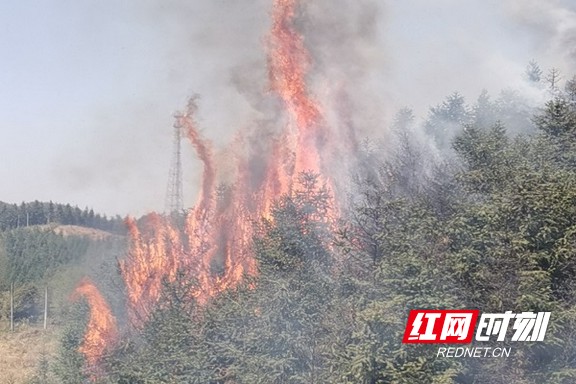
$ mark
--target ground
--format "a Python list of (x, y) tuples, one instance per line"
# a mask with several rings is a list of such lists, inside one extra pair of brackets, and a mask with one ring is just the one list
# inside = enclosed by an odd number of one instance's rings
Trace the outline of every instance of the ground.
[(5, 322), (0, 322), (0, 384), (22, 384), (27, 382), (35, 372), (43, 353), (49, 361), (56, 353), (59, 338), (57, 329), (50, 327), (44, 332), (42, 325), (17, 324), (13, 333), (9, 329), (9, 324)]

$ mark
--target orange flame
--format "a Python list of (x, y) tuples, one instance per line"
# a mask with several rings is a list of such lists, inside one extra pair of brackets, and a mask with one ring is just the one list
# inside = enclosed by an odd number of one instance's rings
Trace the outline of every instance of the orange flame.
[(272, 28), (269, 39), (269, 75), (272, 88), (283, 100), (290, 115), (296, 124), (297, 132), (297, 141), (294, 177), (303, 171), (312, 171), (316, 173), (322, 173), (318, 148), (326, 138), (325, 126), (319, 105), (311, 96), (306, 83), (306, 77), (311, 63), (309, 55), (304, 45), (304, 39), (295, 29), (294, 22), (298, 4), (298, 0), (275, 0), (274, 5)]
[[(176, 228), (173, 222), (155, 215), (148, 218), (146, 226), (152, 228), (142, 234), (132, 219), (128, 221), (131, 239), (130, 251), (121, 268), (127, 286), (129, 307), (133, 322), (142, 324), (159, 298), (162, 279), (173, 281), (178, 270), (183, 270), (196, 280), (197, 286), (191, 294), (201, 303), (223, 290), (235, 287), (246, 274), (255, 275), (257, 270), (250, 243), (254, 233), (253, 222), (263, 217), (270, 218), (271, 205), (282, 195), (290, 193), (300, 171), (324, 173), (320, 153), (328, 133), (319, 105), (310, 94), (306, 84), (306, 78), (311, 62), (302, 37), (297, 31), (294, 24), (298, 0), (275, 0), (272, 27), (268, 40), (268, 59), (271, 88), (282, 100), (290, 118), (290, 125), (274, 139), (266, 155), (258, 154), (238, 155), (235, 180), (228, 197), (217, 201), (216, 183), (218, 171), (210, 144), (200, 136), (194, 117), (197, 107), (194, 98), (190, 101), (186, 112), (177, 116), (176, 125), (184, 130), (204, 167), (201, 192), (196, 205), (187, 215), (183, 232)], [(264, 175), (257, 175), (251, 166), (254, 161), (266, 162)], [(239, 136), (235, 143), (239, 147), (245, 143), (245, 136)]]
[(145, 218), (145, 230), (141, 232), (133, 219), (127, 219), (126, 224), (129, 230), (130, 242), (127, 258), (120, 263), (120, 267), (127, 289), (131, 320), (134, 325), (141, 325), (148, 316), (151, 309), (151, 304), (157, 302), (161, 293), (163, 280), (174, 281), (180, 266), (179, 256), (183, 251), (180, 235), (167, 218), (154, 213)]
[(89, 318), (85, 335), (79, 350), (85, 356), (89, 371), (96, 371), (108, 345), (116, 339), (118, 333), (115, 319), (107, 303), (94, 284), (85, 277), (76, 288), (73, 298), (77, 299), (82, 296), (88, 303), (90, 310)]
[(211, 145), (201, 137), (196, 124), (194, 117), (197, 107), (195, 98), (190, 98), (186, 113), (177, 116), (177, 126), (184, 129), (186, 134), (197, 153), (204, 166), (201, 195), (195, 209), (205, 215), (213, 209), (213, 202), (216, 177), (216, 167), (214, 163)]
[[(288, 124), (281, 132), (270, 136), (271, 140), (258, 151), (251, 150), (246, 153), (235, 149), (247, 147), (246, 142), (263, 142), (256, 131), (253, 136), (240, 133), (228, 151), (235, 154), (235, 174), (229, 190), (221, 191), (217, 189), (217, 180), (222, 177), (222, 170), (215, 161), (211, 143), (201, 137), (194, 116), (197, 109), (195, 99), (191, 99), (185, 112), (176, 116), (176, 126), (183, 130), (203, 165), (202, 184), (197, 203), (186, 215), (182, 229), (172, 219), (156, 214), (150, 214), (138, 225), (134, 219), (127, 219), (130, 241), (127, 257), (120, 264), (128, 295), (128, 312), (133, 325), (139, 327), (143, 325), (159, 300), (164, 281), (173, 282), (181, 272), (196, 283), (189, 295), (201, 304), (224, 290), (236, 287), (246, 275), (257, 275), (257, 266), (250, 243), (255, 233), (254, 222), (264, 217), (270, 220), (273, 203), (283, 195), (291, 194), (300, 172), (309, 171), (323, 175), (324, 181), (330, 191), (334, 189), (323, 156), (329, 156), (337, 148), (330, 139), (333, 133), (329, 130), (320, 106), (308, 88), (306, 81), (312, 64), (303, 38), (294, 26), (299, 0), (274, 0), (271, 30), (267, 40), (270, 89), (281, 99), (289, 118)], [(327, 217), (336, 217), (336, 210), (327, 213)]]

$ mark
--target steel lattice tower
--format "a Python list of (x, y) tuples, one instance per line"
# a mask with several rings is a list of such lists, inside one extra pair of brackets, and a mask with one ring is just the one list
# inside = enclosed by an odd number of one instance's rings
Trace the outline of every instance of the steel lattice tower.
[(176, 115), (176, 121), (174, 125), (173, 156), (169, 174), (169, 178), (166, 192), (165, 211), (166, 214), (170, 214), (181, 213), (183, 210), (183, 193), (182, 174), (181, 151), (181, 126), (179, 123), (179, 117)]

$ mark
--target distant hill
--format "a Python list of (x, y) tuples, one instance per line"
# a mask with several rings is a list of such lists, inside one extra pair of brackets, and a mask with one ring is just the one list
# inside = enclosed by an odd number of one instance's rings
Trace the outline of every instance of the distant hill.
[(23, 202), (19, 205), (0, 202), (0, 231), (29, 226), (38, 225), (57, 224), (78, 226), (97, 229), (120, 234), (125, 234), (125, 227), (123, 222), (123, 218), (118, 215), (112, 218), (94, 212), (94, 210), (87, 207), (83, 209), (69, 204), (63, 204), (48, 202), (32, 201), (34, 202)]

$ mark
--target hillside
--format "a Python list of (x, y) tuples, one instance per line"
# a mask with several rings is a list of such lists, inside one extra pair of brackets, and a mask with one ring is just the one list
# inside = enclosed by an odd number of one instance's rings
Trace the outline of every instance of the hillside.
[[(453, 93), (434, 109), (420, 128), (410, 111), (402, 110), (395, 124), (394, 144), (400, 149), (391, 155), (368, 143), (361, 151), (353, 181), (355, 195), (335, 220), (333, 195), (321, 185), (323, 176), (304, 171), (292, 191), (274, 200), (267, 216), (255, 222), (244, 248), (227, 247), (223, 239), (236, 222), (215, 228), (217, 236), (206, 238), (205, 244), (188, 235), (193, 229), (155, 214), (130, 223), (131, 235), (115, 289), (101, 279), (86, 284), (84, 308), (78, 304), (68, 317), (57, 359), (50, 361), (53, 372), (60, 372), (53, 382), (81, 382), (97, 372), (99, 383), (337, 383), (470, 384), (475, 383), (574, 384), (575, 329), (576, 264), (576, 98), (554, 97), (519, 122), (531, 121), (522, 134), (510, 133), (502, 122), (512, 107), (499, 99), (491, 103), (485, 93), (471, 106), (460, 95)], [(513, 348), (507, 359), (454, 359), (436, 355), (435, 346), (402, 343), (409, 309), (478, 309), (483, 313), (551, 312), (545, 340), (530, 343), (499, 343), (494, 339), (474, 343), (490, 348), (495, 345)], [(234, 283), (223, 287), (231, 267), (240, 265), (246, 253), (258, 263), (252, 275), (236, 273)], [(226, 204), (227, 194), (220, 194), (215, 205)], [(184, 225), (194, 224), (200, 215), (186, 218)], [(203, 261), (206, 270), (188, 261)], [(429, 141), (419, 140), (424, 131)]]
[[(193, 270), (174, 270), (168, 261), (194, 256), (192, 242), (178, 226), (157, 214), (135, 221), (131, 239), (94, 228), (57, 224), (13, 228), (0, 232), (0, 315), (6, 324), (9, 283), (15, 283), (17, 333), (0, 332), (0, 347), (7, 351), (0, 364), (14, 384), (45, 371), (50, 383), (80, 383), (91, 379), (91, 372), (98, 372), (100, 382), (193, 383), (247, 382), (350, 383), (376, 382), (421, 383), (574, 383), (572, 363), (576, 350), (574, 305), (576, 270), (576, 104), (566, 99), (554, 98), (533, 113), (535, 132), (511, 135), (498, 117), (502, 111), (495, 102), (480, 115), (480, 102), (468, 107), (459, 95), (451, 95), (424, 124), (437, 147), (416, 146), (418, 133), (411, 119), (398, 120), (398, 146), (404, 149), (391, 156), (366, 149), (354, 181), (357, 195), (336, 223), (326, 214), (333, 211), (331, 195), (318, 186), (319, 175), (303, 173), (295, 190), (273, 202), (270, 216), (257, 223), (250, 245), (258, 264), (257, 272), (233, 288), (205, 296)], [(406, 345), (401, 342), (408, 310), (418, 308), (478, 308), (488, 313), (546, 311), (553, 316), (543, 343), (517, 343), (508, 360), (475, 361), (438, 358), (428, 345)], [(70, 295), (84, 276), (90, 277), (99, 296), (94, 300), (70, 302)], [(49, 336), (36, 327), (42, 308), (42, 291), (47, 286), (50, 293)], [(215, 259), (203, 281), (222, 281), (222, 262)], [(146, 306), (134, 307), (124, 294), (131, 289), (147, 296)], [(441, 143), (446, 127), (453, 129), (451, 141)], [(462, 125), (453, 124), (454, 110), (460, 110)], [(105, 313), (106, 328), (98, 328), (98, 315)], [(445, 155), (438, 161), (436, 149), (444, 145)], [(132, 329), (125, 312), (140, 323)], [(119, 276), (118, 259), (128, 260)], [(87, 329), (96, 333), (84, 339)]]
[(35, 377), (43, 360), (51, 360), (57, 356), (59, 340), (61, 332), (59, 327), (50, 327), (46, 332), (40, 326), (25, 324), (20, 324), (16, 327), (14, 332), (9, 332), (9, 323), (3, 322), (0, 325), (0, 349), (2, 352), (0, 355), (0, 373), (1, 371), (0, 383), (5, 384), (11, 384), (26, 383)]
[[(66, 323), (70, 307), (75, 304), (71, 297), (77, 283), (86, 275), (93, 276), (103, 284), (114, 278), (117, 258), (122, 255), (125, 244), (124, 236), (97, 227), (53, 223), (10, 228), (0, 231), (0, 348), (1, 352), (0, 361), (1, 383), (25, 383), (31, 379), (43, 363), (54, 358), (58, 349), (58, 341)], [(15, 331), (10, 333), (10, 285), (14, 283), (14, 313)], [(48, 326), (45, 332), (42, 327), (42, 316), (44, 308), (44, 290), (48, 288)]]

